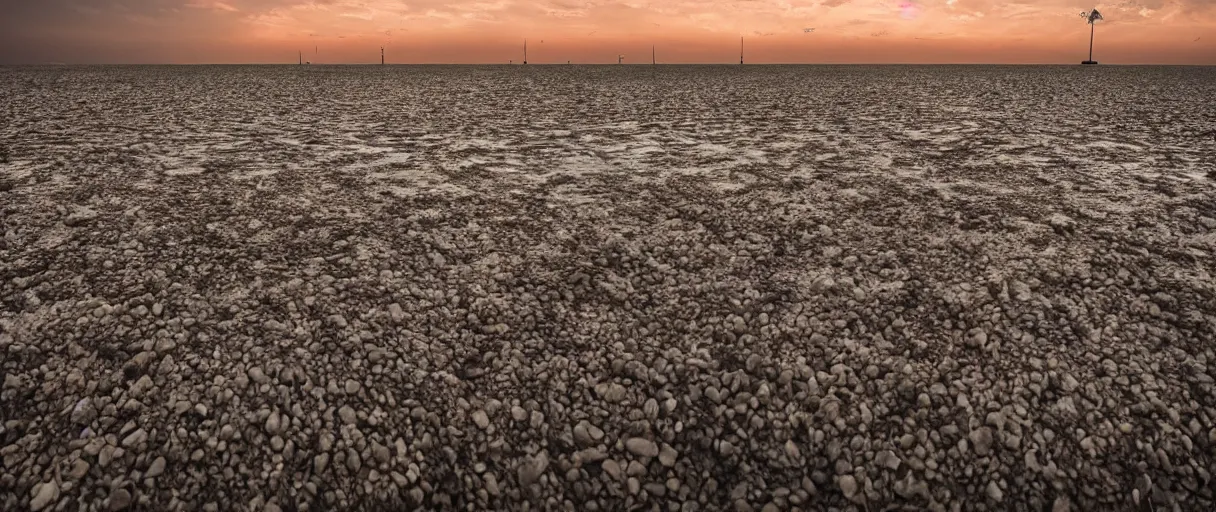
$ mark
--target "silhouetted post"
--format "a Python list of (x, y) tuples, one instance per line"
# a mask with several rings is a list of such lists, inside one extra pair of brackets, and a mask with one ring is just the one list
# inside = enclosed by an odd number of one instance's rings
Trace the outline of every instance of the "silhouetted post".
[(526, 65), (527, 63), (527, 43), (525, 38), (524, 42), (523, 55), (523, 64)]
[(1089, 52), (1089, 61), (1093, 61), (1093, 46), (1095, 29), (1095, 25), (1091, 23), (1091, 38)]
[(743, 38), (741, 35), (740, 44), (740, 65), (744, 65), (743, 50)]
[(382, 66), (385, 65), (385, 50), (383, 46), (381, 49), (381, 64)]
[(302, 55), (302, 51), (299, 51), (299, 65), (303, 65)]
[(1093, 49), (1094, 35), (1096, 22), (1104, 19), (1102, 15), (1095, 9), (1087, 13), (1082, 11), (1081, 16), (1085, 18), (1091, 27), (1091, 37), (1089, 55), (1088, 59), (1081, 64), (1090, 65), (1094, 65), (1098, 63), (1093, 60)]
[(657, 64), (657, 61), (655, 55), (655, 48), (652, 44), (652, 66)]

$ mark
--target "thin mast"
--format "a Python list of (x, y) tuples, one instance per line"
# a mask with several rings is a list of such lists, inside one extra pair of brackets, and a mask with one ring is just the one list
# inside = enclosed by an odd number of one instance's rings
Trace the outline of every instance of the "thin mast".
[(743, 38), (741, 35), (740, 42), (740, 65), (744, 65), (743, 50)]
[(1089, 61), (1093, 62), (1093, 51), (1094, 31), (1094, 27), (1095, 23), (1091, 22), (1091, 39), (1089, 55)]
[(381, 48), (381, 65), (384, 65), (385, 63), (385, 50), (383, 46)]
[(526, 65), (527, 63), (527, 41), (525, 37), (524, 44), (524, 49), (523, 47), (524, 55), (523, 64)]
[(656, 46), (652, 45), (652, 65), (655, 65), (657, 62), (655, 56), (655, 47)]

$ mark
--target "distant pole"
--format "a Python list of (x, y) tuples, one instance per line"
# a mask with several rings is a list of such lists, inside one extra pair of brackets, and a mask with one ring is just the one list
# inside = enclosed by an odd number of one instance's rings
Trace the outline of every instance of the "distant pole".
[(526, 65), (527, 63), (527, 42), (526, 37), (524, 41), (523, 56), (523, 64)]
[(303, 65), (302, 55), (302, 51), (299, 51), (299, 65)]
[(741, 35), (740, 42), (740, 65), (744, 65), (743, 50), (743, 38)]
[(1089, 54), (1089, 61), (1093, 62), (1093, 53), (1094, 31), (1094, 26), (1095, 24), (1091, 22), (1091, 38)]
[(656, 46), (652, 45), (652, 66), (657, 64), (657, 61), (655, 55), (655, 47)]
[(1095, 26), (1097, 21), (1102, 21), (1104, 18), (1096, 8), (1089, 11), (1084, 11), (1080, 13), (1081, 17), (1085, 18), (1091, 27), (1091, 33), (1089, 55), (1088, 60), (1081, 63), (1084, 65), (1094, 65), (1099, 64), (1093, 60), (1093, 49), (1095, 34)]
[(383, 46), (381, 49), (381, 65), (383, 66), (385, 63), (385, 50)]

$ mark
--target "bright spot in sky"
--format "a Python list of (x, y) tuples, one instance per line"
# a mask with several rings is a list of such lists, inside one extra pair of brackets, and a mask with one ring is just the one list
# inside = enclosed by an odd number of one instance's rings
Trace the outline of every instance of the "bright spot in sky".
[(909, 20), (914, 18), (918, 15), (920, 8), (913, 1), (905, 0), (899, 4), (901, 18)]

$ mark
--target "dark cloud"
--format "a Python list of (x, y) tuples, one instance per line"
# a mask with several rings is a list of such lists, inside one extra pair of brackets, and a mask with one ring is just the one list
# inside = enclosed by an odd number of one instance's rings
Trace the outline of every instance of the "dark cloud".
[(227, 40), (237, 28), (232, 21), (240, 18), (241, 13), (215, 8), (202, 7), (203, 2), (187, 0), (38, 0), (17, 2), (4, 10), (0, 20), (0, 63), (22, 63), (65, 62), (99, 63), (142, 59), (161, 60), (156, 48), (178, 43)]
[[(0, 26), (19, 34), (43, 34), (60, 30), (74, 30), (92, 34), (103, 33), (129, 34), (133, 30), (156, 32), (159, 24), (206, 21), (217, 13), (215, 9), (199, 9), (205, 5), (224, 2), (193, 2), (189, 0), (38, 0), (18, 3), (4, 12), (4, 16), (0, 17)], [(268, 0), (245, 2), (234, 0), (232, 4), (271, 4)], [(201, 26), (201, 22), (191, 24)]]
[(46, 23), (115, 20), (126, 16), (137, 15), (162, 16), (179, 12), (186, 2), (178, 0), (39, 0), (17, 2), (5, 9), (2, 20), (11, 26), (33, 23)]

